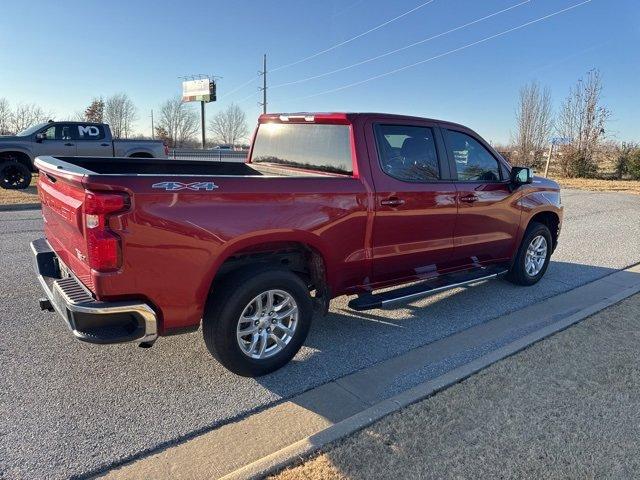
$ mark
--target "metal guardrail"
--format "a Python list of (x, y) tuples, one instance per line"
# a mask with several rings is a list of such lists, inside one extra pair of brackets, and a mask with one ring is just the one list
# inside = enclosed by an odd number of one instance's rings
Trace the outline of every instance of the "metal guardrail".
[(168, 158), (173, 160), (206, 161), (244, 162), (247, 160), (248, 151), (238, 151), (219, 149), (204, 150), (196, 149), (171, 149), (169, 152)]

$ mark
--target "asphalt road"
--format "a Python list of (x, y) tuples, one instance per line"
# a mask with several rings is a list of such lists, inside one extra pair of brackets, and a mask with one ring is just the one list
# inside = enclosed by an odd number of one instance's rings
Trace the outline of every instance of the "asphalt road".
[[(32, 271), (28, 242), (42, 235), (39, 211), (0, 212), (0, 358), (2, 369), (0, 384), (0, 476), (8, 478), (64, 478), (95, 473), (211, 428), (333, 379), (578, 286), (640, 261), (640, 196), (619, 194), (564, 191), (565, 221), (560, 243), (545, 278), (533, 288), (516, 287), (504, 281), (488, 282), (402, 305), (398, 309), (360, 313), (348, 311), (345, 298), (333, 302), (330, 316), (317, 319), (303, 350), (289, 366), (267, 377), (252, 379), (235, 377), (210, 358), (199, 333), (161, 339), (150, 349), (141, 349), (134, 345), (96, 346), (74, 341), (57, 315), (40, 312), (36, 300), (42, 295)], [(411, 379), (416, 383), (474, 358), (479, 352), (458, 352), (451, 360), (424, 370), (424, 377)]]

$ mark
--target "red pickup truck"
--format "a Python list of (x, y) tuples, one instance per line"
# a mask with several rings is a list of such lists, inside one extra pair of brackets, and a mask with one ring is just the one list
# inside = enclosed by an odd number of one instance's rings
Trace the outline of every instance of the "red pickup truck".
[(149, 347), (158, 337), (197, 330), (202, 322), (205, 344), (216, 359), (237, 374), (251, 376), (265, 374), (283, 366), (298, 352), (306, 337), (314, 311), (327, 312), (330, 299), (342, 295), (354, 295), (349, 307), (359, 310), (379, 308), (446, 289), (504, 275), (516, 284), (532, 285), (542, 277), (558, 241), (562, 215), (559, 186), (549, 179), (533, 177), (529, 168), (512, 167), (472, 130), (454, 123), (406, 116), (366, 113), (262, 114), (255, 134), (247, 163), (193, 162), (147, 159), (40, 157), (36, 160), (46, 237), (31, 243), (37, 272), (47, 297), (40, 300), (41, 308), (59, 313), (78, 339), (94, 343), (136, 342)]

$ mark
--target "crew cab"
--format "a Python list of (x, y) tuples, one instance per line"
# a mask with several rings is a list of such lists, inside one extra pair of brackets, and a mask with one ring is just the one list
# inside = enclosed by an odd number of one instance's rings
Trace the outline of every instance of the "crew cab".
[(519, 285), (532, 285), (542, 278), (558, 241), (562, 218), (560, 191), (555, 181), (532, 176), (530, 169), (511, 166), (475, 132), (459, 124), (416, 117), (370, 113), (262, 114), (255, 132), (247, 163), (158, 161), (42, 156), (36, 160), (46, 237), (31, 243), (38, 277), (47, 296), (40, 300), (41, 308), (58, 312), (78, 339), (94, 343), (136, 342), (148, 347), (159, 337), (202, 329), (207, 349), (225, 366), (239, 375), (258, 376), (282, 367), (295, 355), (305, 340), (314, 312), (327, 313), (332, 297), (352, 295), (349, 306), (356, 310), (385, 308), (442, 290), (503, 276)]
[(14, 136), (0, 136), (0, 186), (7, 189), (23, 189), (28, 187), (31, 181), (31, 173), (36, 171), (33, 160), (38, 156), (52, 155), (57, 156), (82, 156), (150, 158), (167, 158), (168, 151), (161, 141), (129, 139), (113, 139), (109, 124), (86, 122), (55, 122), (51, 121), (32, 126)]

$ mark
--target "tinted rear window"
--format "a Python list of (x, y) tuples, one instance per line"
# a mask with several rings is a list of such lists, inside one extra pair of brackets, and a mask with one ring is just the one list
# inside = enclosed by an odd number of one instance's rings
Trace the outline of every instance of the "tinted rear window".
[(260, 125), (255, 139), (251, 161), (256, 163), (265, 162), (331, 173), (352, 174), (352, 166), (349, 127), (345, 125), (267, 123), (266, 123)]

